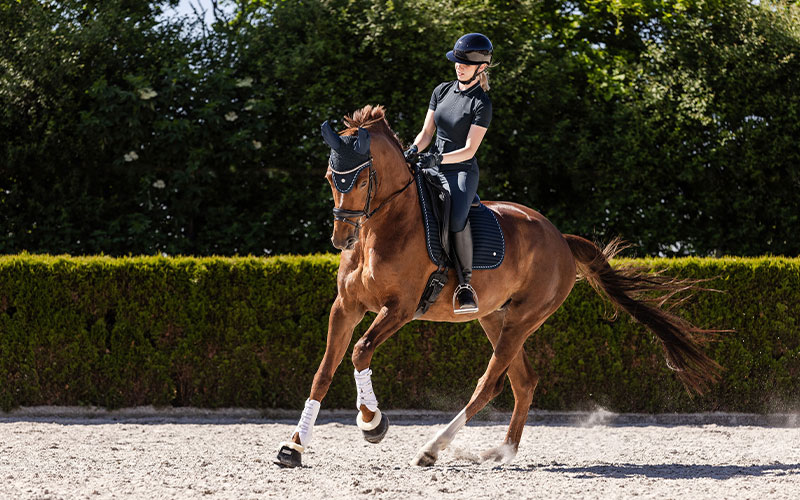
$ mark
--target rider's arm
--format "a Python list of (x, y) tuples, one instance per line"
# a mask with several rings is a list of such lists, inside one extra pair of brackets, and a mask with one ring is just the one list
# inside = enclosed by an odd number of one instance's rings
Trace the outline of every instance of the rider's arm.
[(472, 159), (477, 151), (487, 131), (487, 128), (473, 124), (470, 127), (464, 148), (453, 151), (442, 155), (442, 164), (449, 164), (462, 162)]
[(423, 151), (430, 143), (435, 133), (434, 110), (429, 108), (422, 129), (414, 141), (414, 144), (417, 145), (419, 151)]

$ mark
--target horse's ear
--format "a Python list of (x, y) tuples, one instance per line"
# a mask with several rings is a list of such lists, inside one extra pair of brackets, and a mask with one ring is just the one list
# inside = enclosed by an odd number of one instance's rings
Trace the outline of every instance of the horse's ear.
[(358, 130), (358, 136), (356, 141), (353, 145), (354, 150), (358, 153), (362, 155), (366, 155), (369, 153), (370, 145), (370, 137), (369, 133), (366, 129), (359, 127)]
[(321, 130), (324, 141), (336, 152), (341, 147), (342, 141), (338, 135), (333, 129), (327, 120), (321, 125)]

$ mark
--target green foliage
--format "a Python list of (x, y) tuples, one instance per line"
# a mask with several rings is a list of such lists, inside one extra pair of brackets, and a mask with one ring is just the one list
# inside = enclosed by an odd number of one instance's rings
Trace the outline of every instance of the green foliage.
[[(323, 177), (288, 176), (287, 164), (268, 167), (271, 157), (282, 155), (259, 116), (275, 113), (272, 97), (253, 87), (253, 75), (232, 70), (233, 50), (224, 30), (202, 34), (200, 27), (185, 20), (161, 20), (159, 4), (114, 0), (87, 6), (82, 2), (4, 2), (0, 25), (0, 67), (8, 70), (0, 73), (0, 135), (9, 139), (0, 143), (0, 218), (3, 236), (0, 251), (68, 252), (73, 254), (182, 253), (213, 254), (270, 253), (279, 248), (303, 253), (314, 249), (308, 242), (308, 222), (297, 216), (297, 206), (305, 206), (317, 226), (329, 223), (321, 202), (298, 203), (296, 192), (322, 201)], [(305, 170), (301, 162), (291, 170)]]
[(796, 2), (735, 0), (387, 0), (229, 1), (230, 17), (219, 16), (211, 29), (196, 20), (164, 17), (164, 1), (25, 2), (0, 0), (0, 241), (0, 252), (223, 255), (321, 252), (329, 249), (331, 198), (323, 177), (328, 152), (319, 137), (319, 124), (327, 118), (340, 128), (340, 117), (366, 104), (385, 104), (390, 123), (407, 144), (420, 130), (432, 87), (454, 75), (444, 54), (462, 33), (480, 30), (494, 41), (498, 66), (491, 71), (494, 120), (478, 154), (481, 170), (481, 198), (517, 201), (540, 210), (565, 232), (636, 241), (644, 255), (800, 254), (798, 213), (800, 110), (800, 9)]
[[(113, 407), (137, 405), (224, 407), (298, 408), (302, 406), (325, 348), (329, 308), (335, 298), (337, 259), (331, 255), (226, 258), (102, 257), (35, 256), (25, 254), (0, 257), (0, 407), (7, 409), (22, 405), (95, 405)], [(679, 411), (773, 411), (797, 409), (800, 386), (800, 260), (780, 258), (687, 258), (628, 261), (676, 276), (709, 279), (704, 285), (722, 292), (700, 292), (679, 313), (702, 328), (733, 329), (705, 348), (724, 368), (723, 379), (705, 395), (690, 397), (667, 367), (655, 337), (625, 316), (609, 322), (610, 307), (584, 282), (579, 282), (565, 304), (526, 342), (526, 351), (541, 378), (533, 408), (566, 411), (600, 404), (614, 411), (664, 412)], [(451, 324), (415, 321), (405, 326), (377, 350), (372, 365), (376, 390), (384, 408), (456, 409), (464, 406), (491, 356), (491, 347), (477, 323)], [(352, 408), (355, 391), (349, 360), (337, 372), (324, 406)], [(514, 400), (508, 387), (492, 404), (495, 408), (510, 409)], [(370, 315), (355, 329), (353, 344), (365, 331), (375, 315)]]

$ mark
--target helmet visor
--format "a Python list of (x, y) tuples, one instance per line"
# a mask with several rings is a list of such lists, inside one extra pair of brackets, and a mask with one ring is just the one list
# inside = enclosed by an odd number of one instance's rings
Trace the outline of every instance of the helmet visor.
[[(455, 49), (447, 54), (448, 58), (452, 61), (464, 64), (478, 65), (491, 62), (491, 52), (486, 50), (476, 51), (477, 50), (470, 51), (466, 51)], [(452, 57), (450, 57), (452, 53)]]

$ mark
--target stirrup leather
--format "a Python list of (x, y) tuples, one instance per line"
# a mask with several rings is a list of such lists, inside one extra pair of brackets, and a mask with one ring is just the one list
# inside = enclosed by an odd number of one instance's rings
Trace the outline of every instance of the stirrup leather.
[[(470, 284), (459, 284), (456, 288), (453, 297), (453, 309), (455, 314), (465, 314), (477, 312), (479, 309), (477, 294), (474, 289)], [(463, 308), (457, 307), (457, 299), (459, 292), (466, 289), (470, 291), (475, 302), (475, 306), (473, 307)], [(459, 307), (462, 304), (458, 304)]]

